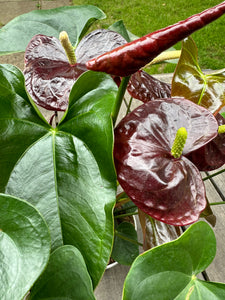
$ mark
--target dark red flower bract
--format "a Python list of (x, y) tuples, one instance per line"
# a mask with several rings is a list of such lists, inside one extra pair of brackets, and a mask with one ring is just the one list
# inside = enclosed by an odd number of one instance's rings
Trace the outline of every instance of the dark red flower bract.
[(66, 54), (59, 40), (54, 37), (50, 37), (42, 35), (35, 35), (32, 39), (27, 47), (25, 54), (25, 67), (24, 72), (26, 88), (36, 103), (46, 109), (51, 110), (63, 111), (67, 109), (70, 90), (76, 80), (86, 69), (78, 64), (71, 66), (68, 61)]
[(126, 43), (126, 40), (119, 34), (113, 31), (100, 29), (102, 30), (96, 30), (84, 37), (78, 45), (75, 51), (77, 62), (75, 65), (70, 65), (63, 47), (58, 39), (54, 37), (50, 37), (43, 35), (35, 35), (27, 46), (25, 54), (25, 67), (24, 72), (26, 88), (33, 99), (37, 104), (49, 110), (65, 111), (68, 106), (69, 95), (73, 85), (80, 75), (87, 70), (85, 64), (87, 61), (95, 57)]
[(196, 166), (183, 155), (177, 159), (173, 158), (170, 152), (177, 130), (181, 127), (185, 127), (188, 133), (188, 137), (185, 146), (183, 150), (183, 154), (187, 154), (193, 150), (201, 147), (217, 136), (218, 125), (216, 119), (208, 110), (182, 98), (174, 98), (172, 99), (161, 99), (149, 102), (142, 105), (133, 111), (123, 119), (115, 129), (115, 139), (114, 156), (116, 169), (119, 182), (124, 190), (134, 203), (142, 210), (154, 218), (171, 225), (186, 225), (195, 222), (206, 206), (205, 191), (204, 185), (200, 174)]
[(171, 85), (167, 83), (161, 81), (155, 78), (146, 72), (141, 70), (139, 70), (131, 76), (130, 80), (128, 84), (127, 89), (129, 93), (132, 97), (137, 99), (145, 103), (146, 102), (157, 99), (162, 98), (167, 98), (171, 97)]
[[(219, 134), (211, 141), (204, 146), (188, 154), (186, 157), (194, 163), (200, 171), (211, 171), (219, 168), (224, 165), (225, 161), (225, 133), (220, 133), (222, 134)], [(215, 116), (219, 126), (225, 124), (225, 120), (219, 113)]]

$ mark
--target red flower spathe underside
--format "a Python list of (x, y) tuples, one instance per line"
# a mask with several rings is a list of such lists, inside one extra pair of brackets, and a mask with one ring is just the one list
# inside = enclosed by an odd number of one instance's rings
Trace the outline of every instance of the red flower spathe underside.
[[(195, 164), (200, 171), (211, 171), (219, 168), (224, 165), (225, 161), (225, 133), (220, 133), (222, 134), (218, 134), (216, 138), (211, 141), (204, 146), (188, 154), (187, 157), (190, 160)], [(217, 121), (219, 126), (225, 124), (225, 120), (222, 115), (218, 114), (215, 117)]]
[(178, 159), (173, 158), (170, 152), (177, 130), (181, 127), (185, 127), (188, 133), (188, 137), (183, 152), (184, 155), (204, 145), (217, 136), (218, 125), (216, 120), (212, 114), (207, 110), (185, 99), (174, 98), (172, 99), (160, 99), (143, 104), (123, 119), (115, 129), (115, 139), (114, 156), (116, 169), (119, 182), (124, 190), (135, 204), (146, 213), (154, 218), (171, 225), (186, 225), (195, 222), (206, 206), (205, 191), (204, 185), (197, 167), (183, 155)]

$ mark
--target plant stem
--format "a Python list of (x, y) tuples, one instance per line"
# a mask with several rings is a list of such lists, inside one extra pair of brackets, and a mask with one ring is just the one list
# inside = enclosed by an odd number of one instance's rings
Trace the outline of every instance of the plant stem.
[(136, 205), (132, 205), (132, 206), (122, 209), (119, 210), (119, 209), (115, 211), (117, 217), (118, 213), (119, 213), (123, 211), (126, 211), (134, 208), (138, 208), (137, 207)]
[(131, 201), (130, 198), (126, 197), (122, 198), (121, 198), (115, 203), (119, 204), (123, 203), (123, 204), (127, 203)]
[(131, 212), (133, 213), (128, 213), (114, 216), (114, 218), (120, 218), (128, 216), (136, 215), (139, 213), (137, 212)]
[(132, 243), (143, 247), (143, 244), (135, 240), (129, 238), (120, 234), (116, 229), (115, 231), (115, 235), (116, 235), (120, 238), (124, 240), (128, 241)]
[(120, 84), (117, 95), (115, 104), (113, 109), (112, 114), (113, 123), (115, 124), (117, 119), (120, 108), (125, 94), (126, 90), (130, 77), (130, 76), (126, 77), (123, 77)]
[(204, 181), (209, 179), (222, 173), (225, 172), (225, 169), (221, 170), (213, 174), (209, 175), (208, 176), (203, 178), (202, 180)]
[(58, 113), (59, 112), (55, 111), (55, 126), (57, 127), (59, 122), (58, 117)]
[(117, 195), (116, 200), (117, 203), (125, 201), (123, 200), (129, 197), (127, 195), (125, 192), (121, 192), (121, 193)]
[(217, 205), (221, 205), (225, 204), (225, 201), (220, 201), (222, 202), (216, 202), (210, 203), (209, 202), (210, 206)]
[(42, 8), (42, 0), (38, 0), (38, 1), (37, 5), (36, 5), (39, 10), (43, 9)]
[(151, 216), (147, 215), (146, 216), (150, 222), (152, 227), (154, 242), (156, 245), (157, 243), (157, 236), (156, 238), (157, 234), (156, 225), (154, 220)]
[(133, 97), (131, 97), (128, 104), (127, 103), (127, 107), (126, 116), (130, 111), (131, 106), (133, 99)]

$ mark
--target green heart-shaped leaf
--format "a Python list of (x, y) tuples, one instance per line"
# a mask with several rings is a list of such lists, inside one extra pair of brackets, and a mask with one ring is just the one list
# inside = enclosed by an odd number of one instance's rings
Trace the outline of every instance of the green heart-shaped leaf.
[(26, 202), (8, 195), (0, 194), (0, 271), (1, 275), (0, 286), (0, 299), (4, 300), (13, 299), (22, 299), (43, 271), (48, 262), (50, 251), (50, 237), (47, 225), (37, 210), (32, 206)]
[(37, 300), (44, 299), (51, 299), (58, 300), (56, 299), (85, 300), (94, 300), (95, 298), (93, 292), (92, 284), (91, 279), (87, 271), (86, 265), (82, 256), (78, 249), (73, 246), (67, 245), (57, 248), (51, 255), (49, 263), (44, 273), (33, 287), (29, 296), (29, 299)]
[[(4, 191), (6, 185), (11, 172), (15, 164), (26, 149), (37, 140), (50, 131), (50, 127), (45, 120), (38, 115), (28, 97), (26, 93), (23, 74), (20, 70), (11, 65), (4, 65), (4, 64), (0, 66), (0, 108), (1, 106), (0, 118), (2, 121), (0, 126), (1, 130), (0, 139), (1, 143), (0, 152), (1, 153), (0, 162), (1, 175), (0, 178), (0, 192)], [(24, 129), (20, 134), (20, 125)], [(8, 131), (10, 127), (13, 131)], [(13, 139), (9, 139), (11, 135)]]
[(93, 72), (86, 72), (79, 81), (78, 80), (71, 91), (70, 96), (69, 107), (59, 125), (59, 130), (72, 134), (83, 140), (91, 150), (101, 169), (102, 174), (105, 176), (106, 180), (115, 181), (114, 163), (112, 159), (113, 137), (111, 117), (111, 113), (114, 103), (117, 91), (117, 88), (111, 78), (106, 76), (102, 73), (97, 74)]
[(2, 172), (1, 176), (0, 189), (8, 194), (15, 195), (32, 203), (43, 215), (50, 229), (53, 249), (65, 244), (71, 244), (78, 248), (84, 257), (95, 287), (101, 277), (108, 262), (112, 246), (113, 226), (112, 210), (115, 202), (116, 184), (116, 178), (112, 158), (113, 136), (111, 113), (117, 91), (117, 86), (110, 77), (100, 73), (88, 72), (83, 74), (76, 83), (72, 92), (67, 114), (61, 124), (55, 129), (49, 126), (43, 119), (39, 117), (32, 105), (26, 97), (22, 97), (10, 87), (16, 81), (23, 95), (25, 89), (22, 74), (15, 67), (1, 66), (5, 70), (0, 76), (0, 80), (11, 82), (6, 86), (0, 86), (0, 165)]
[(202, 72), (198, 63), (198, 57), (197, 48), (192, 38), (189, 37), (183, 41), (182, 52), (172, 80), (172, 89), (171, 93), (172, 97), (183, 97), (192, 101), (197, 104), (202, 106), (206, 108), (213, 113), (217, 113), (225, 104), (225, 69), (209, 74), (205, 74)]
[(196, 275), (203, 271), (211, 263), (215, 256), (216, 250), (216, 240), (212, 228), (206, 223), (202, 221), (190, 226), (182, 236), (176, 240), (151, 249), (138, 257), (133, 264), (127, 276), (124, 286), (123, 300), (136, 300), (140, 299), (145, 300), (170, 300), (174, 299), (179, 300), (200, 300), (225, 299), (225, 284), (206, 282), (198, 279)]
[(96, 7), (91, 5), (82, 5), (80, 6), (68, 6), (45, 10), (36, 10), (19, 16), (15, 18), (6, 25), (0, 29), (0, 55), (25, 51), (26, 46), (34, 35), (39, 34), (44, 34), (58, 38), (60, 31), (67, 31), (68, 34), (72, 43), (76, 45), (83, 36), (94, 21), (105, 18), (105, 15), (103, 11)]

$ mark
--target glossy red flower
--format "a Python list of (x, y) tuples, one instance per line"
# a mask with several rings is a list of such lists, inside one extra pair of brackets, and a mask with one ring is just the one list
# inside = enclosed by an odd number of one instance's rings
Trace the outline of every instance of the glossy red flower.
[[(126, 193), (137, 206), (147, 214), (160, 221), (173, 225), (186, 225), (195, 222), (206, 206), (205, 189), (200, 173), (196, 166), (184, 156), (192, 151), (201, 147), (217, 136), (218, 125), (216, 119), (208, 110), (182, 98), (173, 98), (171, 99), (161, 99), (149, 102), (142, 105), (133, 111), (122, 120), (115, 129), (115, 139), (114, 156), (116, 169), (119, 182)], [(175, 159), (171, 154), (171, 150), (176, 133), (180, 127), (185, 127), (187, 131), (188, 135), (181, 157)]]
[[(211, 141), (204, 146), (188, 154), (186, 157), (194, 163), (200, 171), (211, 171), (219, 168), (224, 165), (225, 161), (225, 133), (220, 133)], [(225, 120), (219, 113), (215, 116), (219, 126), (225, 124)]]

